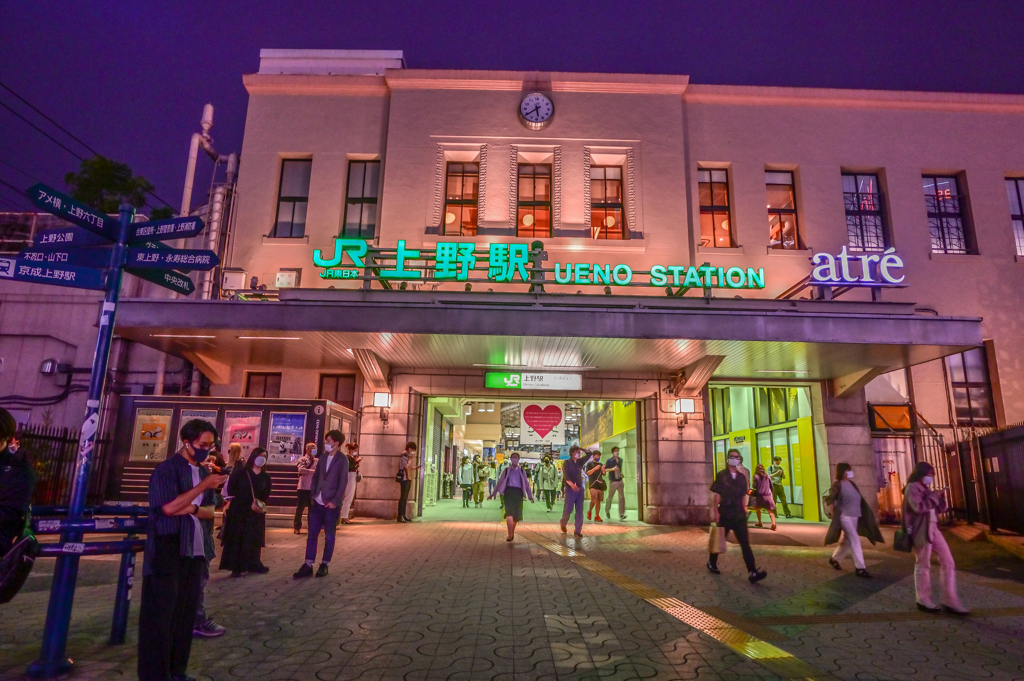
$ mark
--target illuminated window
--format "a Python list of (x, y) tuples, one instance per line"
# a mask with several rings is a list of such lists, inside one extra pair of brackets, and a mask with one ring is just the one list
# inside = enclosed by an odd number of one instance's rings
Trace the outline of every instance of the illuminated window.
[(446, 193), (443, 230), (443, 235), (466, 236), (475, 236), (477, 232), (479, 172), (479, 163), (447, 162)]
[(1024, 256), (1024, 179), (1018, 178), (1007, 178), (1006, 184), (1014, 235), (1016, 246), (1016, 254), (1019, 256)]
[(960, 193), (957, 177), (950, 176), (931, 176), (927, 175), (922, 178), (923, 182), (932, 248), (932, 253), (965, 254), (969, 252), (964, 213), (964, 198)]
[(357, 238), (370, 240), (374, 238), (377, 219), (380, 161), (349, 161), (345, 219), (341, 236), (345, 238)]
[(885, 233), (882, 212), (882, 198), (879, 188), (877, 174), (843, 174), (842, 178), (849, 246), (851, 250), (882, 252), (886, 247)]
[(704, 247), (721, 247), (726, 248), (735, 246), (732, 234), (729, 213), (728, 171), (724, 169), (698, 169), (701, 239), (700, 245)]
[(518, 164), (518, 210), (517, 237), (551, 237), (551, 164)]
[(319, 399), (327, 399), (350, 409), (354, 409), (355, 379), (355, 374), (324, 374), (320, 376)]
[(251, 372), (247, 374), (245, 397), (260, 398), (271, 398), (276, 399), (280, 397), (281, 373), (259, 373)]
[(276, 222), (270, 236), (274, 238), (299, 238), (304, 236), (312, 160), (283, 160), (279, 188), (279, 202)]
[(629, 238), (623, 216), (622, 181), (622, 169), (618, 166), (591, 166), (591, 237), (597, 239), (610, 239), (619, 240)]
[(794, 177), (793, 173), (789, 171), (765, 171), (767, 203), (769, 221), (769, 240), (770, 248), (774, 249), (797, 250), (802, 248), (799, 236), (795, 200)]
[(982, 347), (946, 357), (949, 372), (957, 424), (963, 426), (994, 426), (994, 414), (986, 355)]

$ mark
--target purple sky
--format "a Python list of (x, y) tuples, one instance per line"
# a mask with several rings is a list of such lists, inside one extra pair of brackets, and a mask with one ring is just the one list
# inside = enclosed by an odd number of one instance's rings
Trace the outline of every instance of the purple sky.
[[(689, 74), (695, 83), (1024, 93), (1024, 1), (955, 2), (805, 1), (706, 0), (702, 2), (569, 2), (523, 3), (346, 1), (329, 3), (304, 0), (227, 2), (72, 2), (7, 0), (0, 9), (0, 80), (97, 150), (129, 165), (156, 185), (156, 193), (175, 207), (180, 203), (189, 140), (207, 101), (216, 105), (214, 139), (220, 152), (240, 151), (247, 99), (240, 76), (257, 71), (259, 48), (324, 48), (401, 49), (410, 68), (496, 69)], [(62, 189), (64, 172), (77, 169), (77, 159), (0, 107), (0, 179), (22, 188), (40, 180)], [(14, 108), (84, 156), (89, 154), (0, 88), (0, 102)], [(0, 183), (0, 211), (29, 205)], [(210, 162), (202, 162), (194, 202), (202, 201), (209, 183)]]

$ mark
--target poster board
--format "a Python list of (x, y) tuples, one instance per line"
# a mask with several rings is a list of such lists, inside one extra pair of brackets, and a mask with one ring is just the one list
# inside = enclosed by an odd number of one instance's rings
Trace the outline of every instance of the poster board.
[(539, 402), (522, 402), (520, 413), (520, 429), (519, 444), (524, 445), (565, 445), (565, 413), (563, 404)]
[(307, 413), (295, 412), (271, 412), (268, 444), (269, 462), (275, 464), (290, 464), (295, 462), (302, 453)]
[[(179, 415), (176, 451), (183, 446), (180, 436), (180, 429), (189, 421), (195, 419), (200, 419), (205, 420), (217, 427), (218, 413), (216, 410), (204, 410), (182, 409)], [(226, 448), (221, 454), (226, 458)]]
[(167, 458), (170, 432), (170, 426), (174, 410), (168, 409), (138, 408), (136, 412), (133, 428), (132, 442), (129, 460), (134, 461), (163, 461)]
[(246, 459), (253, 449), (259, 446), (262, 424), (262, 411), (226, 411), (224, 416), (223, 439), (225, 451), (231, 444), (238, 443), (242, 449), (242, 457)]

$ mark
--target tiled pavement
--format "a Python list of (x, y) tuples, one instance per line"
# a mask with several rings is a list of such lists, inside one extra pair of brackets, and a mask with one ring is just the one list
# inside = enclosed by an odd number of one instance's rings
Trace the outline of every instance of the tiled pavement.
[[(515, 543), (508, 544), (493, 501), (484, 509), (463, 511), (459, 501), (446, 501), (412, 526), (366, 520), (340, 529), (337, 555), (328, 578), (295, 582), (290, 575), (300, 564), (304, 540), (287, 530), (270, 530), (264, 557), (272, 572), (236, 580), (216, 572), (208, 589), (209, 611), (230, 630), (224, 638), (195, 641), (190, 671), (201, 679), (261, 681), (359, 679), (769, 679), (802, 677), (852, 679), (1024, 679), (1024, 562), (986, 543), (949, 539), (961, 569), (961, 589), (965, 602), (985, 615), (964, 620), (921, 615), (913, 608), (912, 559), (887, 548), (865, 550), (873, 581), (830, 569), (821, 543), (824, 525), (785, 524), (778, 533), (755, 531), (755, 554), (770, 576), (758, 586), (747, 583), (736, 547), (721, 558), (722, 576), (704, 570), (707, 535), (696, 528), (659, 527), (628, 523), (588, 523), (579, 542), (558, 532), (556, 515), (533, 505)], [(117, 566), (116, 559), (84, 559), (68, 651), (78, 662), (76, 678), (134, 679), (138, 586), (126, 646), (106, 646)], [(0, 680), (17, 679), (38, 651), (53, 561), (41, 561), (25, 592), (0, 609)]]

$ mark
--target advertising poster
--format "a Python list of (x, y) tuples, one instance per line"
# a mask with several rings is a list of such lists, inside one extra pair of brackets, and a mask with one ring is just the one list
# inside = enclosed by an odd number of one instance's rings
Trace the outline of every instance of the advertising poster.
[(131, 461), (162, 461), (167, 458), (169, 439), (169, 432), (173, 409), (141, 409), (136, 409), (136, 413), (130, 457)]
[(270, 412), (270, 427), (268, 443), (269, 462), (275, 464), (287, 464), (294, 463), (302, 453), (306, 421), (306, 413)]
[(258, 411), (248, 412), (235, 412), (229, 411), (225, 414), (222, 438), (225, 451), (233, 442), (241, 445), (243, 458), (247, 458), (250, 452), (259, 445), (262, 422), (262, 412)]
[(520, 415), (520, 445), (565, 445), (565, 416), (563, 406), (555, 403), (522, 403)]
[[(218, 414), (216, 410), (198, 410), (182, 409), (180, 412), (177, 439), (176, 451), (181, 448), (183, 444), (180, 438), (180, 428), (189, 421), (195, 419), (200, 419), (208, 421), (216, 427)], [(226, 458), (226, 446), (224, 451), (220, 453)]]

